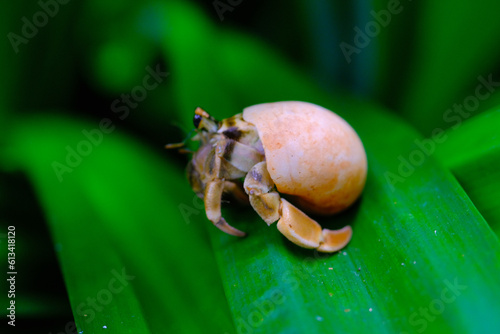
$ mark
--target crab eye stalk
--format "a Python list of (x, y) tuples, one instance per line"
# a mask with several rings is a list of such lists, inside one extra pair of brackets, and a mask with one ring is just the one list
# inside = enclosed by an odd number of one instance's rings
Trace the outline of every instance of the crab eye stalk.
[(204, 110), (199, 107), (195, 110), (195, 114), (193, 118), (193, 123), (196, 129), (198, 130), (202, 130), (210, 132), (217, 132), (218, 128), (219, 128), (218, 123), (217, 121)]
[(198, 129), (199, 126), (202, 119), (202, 116), (198, 114), (195, 114), (193, 119), (193, 123), (195, 128)]

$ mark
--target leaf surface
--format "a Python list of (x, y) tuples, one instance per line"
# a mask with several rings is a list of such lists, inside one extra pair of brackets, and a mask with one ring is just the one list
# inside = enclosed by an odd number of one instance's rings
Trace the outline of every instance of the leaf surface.
[[(98, 135), (95, 131), (99, 123), (77, 122), (58, 115), (50, 116), (25, 118), (13, 127), (9, 160), (29, 174), (45, 208), (66, 283), (78, 331), (96, 332), (105, 328), (111, 333), (157, 333), (167, 331), (193, 333), (218, 333), (221, 329), (231, 331), (232, 326), (213, 255), (206, 237), (191, 221), (193, 217), (202, 216), (202, 212), (179, 169), (159, 158), (147, 148), (118, 133)], [(91, 132), (95, 145), (86, 146), (90, 141), (81, 131)]]
[[(291, 66), (286, 59), (250, 37), (240, 33), (218, 30), (207, 58), (218, 60), (212, 65), (218, 79), (203, 78), (205, 84), (200, 93), (197, 73), (186, 70), (178, 73), (191, 89), (189, 95), (207, 94), (208, 87), (226, 87), (227, 100), (213, 115), (220, 119), (241, 110), (226, 110), (232, 99), (249, 104), (286, 100), (303, 100), (319, 104), (338, 113), (349, 121), (360, 135), (368, 154), (369, 170), (367, 185), (360, 202), (344, 214), (320, 220), (324, 227), (337, 227), (347, 224), (353, 225), (354, 233), (352, 241), (341, 253), (327, 256), (301, 249), (285, 240), (274, 227), (267, 227), (253, 211), (227, 208), (224, 215), (229, 223), (250, 233), (246, 239), (238, 239), (221, 233), (213, 227), (209, 228), (225, 289), (237, 330), (241, 333), (321, 333), (327, 331), (342, 333), (365, 333), (377, 328), (378, 333), (419, 332), (430, 328), (434, 332), (465, 332), (490, 331), (500, 328), (495, 316), (500, 310), (500, 289), (495, 279), (500, 273), (500, 246), (498, 239), (450, 172), (430, 157), (422, 153), (423, 158), (418, 161), (416, 140), (422, 140), (421, 136), (412, 128), (387, 112), (373, 105), (356, 102), (341, 92), (327, 95), (316, 87), (305, 75)], [(197, 44), (185, 38), (179, 60), (196, 52)], [(406, 171), (403, 160), (410, 161)], [(169, 44), (167, 50), (177, 45)]]
[(436, 155), (455, 175), (475, 205), (495, 232), (500, 236), (500, 203), (499, 199), (500, 179), (499, 165), (500, 161), (500, 137), (498, 129), (500, 125), (500, 106), (488, 111), (447, 130), (445, 134), (445, 141), (436, 147)]

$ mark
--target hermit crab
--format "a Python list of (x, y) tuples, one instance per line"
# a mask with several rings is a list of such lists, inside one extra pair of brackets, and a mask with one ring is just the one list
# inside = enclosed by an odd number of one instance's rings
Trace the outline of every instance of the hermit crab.
[[(231, 193), (235, 198), (249, 202), (262, 219), (269, 225), (277, 221), (277, 228), (286, 238), (299, 246), (324, 252), (334, 252), (343, 248), (351, 240), (352, 232), (350, 225), (338, 230), (325, 229), (299, 209), (311, 214), (330, 215), (346, 209), (360, 196), (366, 180), (367, 168), (366, 154), (361, 140), (351, 126), (338, 115), (320, 106), (306, 102), (288, 101), (254, 105), (246, 108), (240, 113), (219, 122), (201, 108), (195, 109), (194, 124), (197, 134), (191, 139), (202, 142), (199, 149), (195, 152), (187, 167), (189, 181), (194, 191), (204, 202), (207, 218), (222, 231), (235, 236), (244, 236), (245, 233), (229, 225), (221, 214), (221, 200), (223, 193)], [(181, 148), (182, 144), (167, 144), (168, 148)]]

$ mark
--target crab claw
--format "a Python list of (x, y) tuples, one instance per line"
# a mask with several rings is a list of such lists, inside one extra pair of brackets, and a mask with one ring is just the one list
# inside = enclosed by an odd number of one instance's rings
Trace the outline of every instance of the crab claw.
[(226, 233), (235, 236), (242, 237), (246, 235), (246, 233), (239, 230), (233, 227), (227, 223), (223, 217), (221, 217), (219, 221), (215, 224), (214, 225), (221, 230)]
[(337, 251), (345, 247), (349, 242), (352, 236), (352, 227), (348, 225), (338, 230), (334, 230), (324, 229), (322, 231), (322, 241), (317, 249), (319, 251), (328, 253)]
[(221, 215), (221, 198), (224, 188), (224, 181), (221, 179), (216, 179), (210, 182), (209, 182), (205, 189), (204, 198), (204, 203), (205, 205), (207, 218), (218, 228), (223, 231), (231, 235), (243, 237), (247, 234), (229, 225)]
[(288, 239), (299, 246), (310, 249), (316, 249), (321, 252), (331, 253), (339, 250), (346, 246), (350, 240), (352, 235), (352, 230), (350, 226), (337, 230), (322, 229), (320, 225), (286, 200), (281, 199), (281, 217), (277, 224), (278, 230)]

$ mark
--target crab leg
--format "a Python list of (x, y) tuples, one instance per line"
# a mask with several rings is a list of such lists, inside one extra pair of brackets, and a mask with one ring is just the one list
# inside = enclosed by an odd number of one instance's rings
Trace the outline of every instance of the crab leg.
[(348, 244), (352, 235), (352, 227), (346, 226), (341, 229), (337, 230), (322, 229), (320, 225), (286, 200), (281, 199), (281, 217), (277, 225), (278, 230), (291, 241), (300, 246), (305, 248), (316, 249), (321, 252), (331, 253), (340, 250)]
[(221, 199), (224, 188), (224, 180), (220, 179), (215, 179), (208, 183), (205, 189), (204, 200), (206, 214), (208, 219), (213, 222), (215, 226), (226, 233), (236, 236), (245, 236), (245, 233), (229, 225), (221, 215)]
[(280, 196), (277, 192), (273, 190), (274, 184), (267, 170), (266, 162), (260, 162), (253, 166), (247, 174), (244, 183), (244, 188), (247, 194), (249, 195), (250, 203), (254, 209), (267, 224), (269, 225), (276, 221), (280, 218), (280, 214), (279, 210), (280, 204)]
[(284, 199), (280, 198), (279, 194), (273, 190), (274, 184), (267, 170), (266, 162), (260, 162), (251, 168), (245, 179), (244, 188), (249, 196), (251, 205), (255, 210), (268, 225), (278, 220), (277, 227), (280, 232), (288, 239), (294, 243), (302, 247), (329, 253), (337, 251), (346, 246), (350, 240), (352, 235), (352, 230), (350, 226), (337, 230), (322, 229), (319, 224), (297, 208)]

